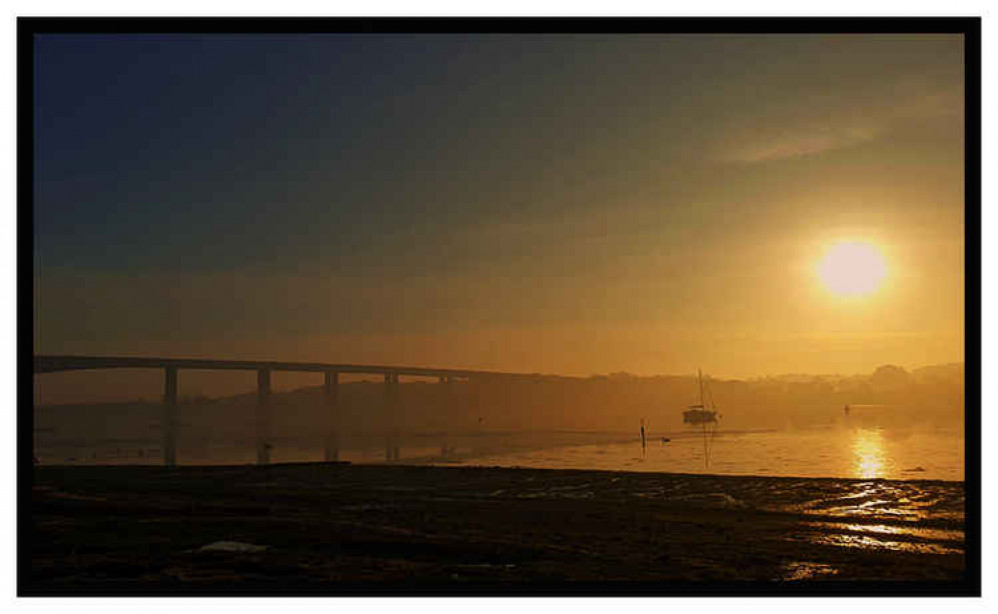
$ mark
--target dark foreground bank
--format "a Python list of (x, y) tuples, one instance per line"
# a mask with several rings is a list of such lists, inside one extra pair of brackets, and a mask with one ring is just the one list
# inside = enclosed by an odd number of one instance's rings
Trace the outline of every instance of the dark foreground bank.
[(365, 466), (307, 464), (260, 467), (37, 467), (30, 506), (30, 535), (20, 536), (30, 570), (18, 577), (22, 594), (181, 594), (204, 593), (442, 594), (591, 593), (792, 593), (798, 590), (904, 593), (961, 592), (965, 567), (963, 483), (902, 482), (453, 467)]

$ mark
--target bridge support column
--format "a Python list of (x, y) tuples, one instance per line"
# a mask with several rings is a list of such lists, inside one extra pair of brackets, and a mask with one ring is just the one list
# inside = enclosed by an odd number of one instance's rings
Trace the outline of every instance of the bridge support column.
[(394, 425), (394, 437), (393, 460), (400, 460), (400, 451), (399, 422), (401, 418), (400, 413), (399, 384), (399, 378), (398, 374), (394, 374), (392, 383), (393, 387), (392, 393)]
[(400, 448), (398, 440), (398, 374), (388, 372), (385, 376), (386, 432), (385, 459), (387, 461), (399, 460), (400, 456)]
[(177, 399), (177, 369), (173, 367), (165, 367), (162, 426), (163, 445), (163, 457), (165, 466), (171, 467), (176, 466), (177, 452), (177, 433), (179, 421)]
[(328, 462), (338, 460), (339, 448), (339, 419), (338, 396), (338, 372), (324, 372), (325, 407), (327, 414), (328, 426), (324, 454), (324, 460)]
[(258, 377), (258, 397), (256, 423), (257, 431), (257, 464), (262, 465), (270, 464), (270, 453), (272, 446), (270, 442), (270, 404), (271, 382), (269, 369), (259, 369), (257, 373)]

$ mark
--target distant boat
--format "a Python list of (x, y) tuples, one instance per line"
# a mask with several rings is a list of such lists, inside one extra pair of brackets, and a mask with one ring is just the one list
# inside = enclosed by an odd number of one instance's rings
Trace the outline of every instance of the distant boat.
[(716, 406), (713, 405), (713, 400), (711, 396), (711, 409), (707, 408), (704, 398), (704, 386), (702, 374), (698, 369), (698, 377), (700, 397), (700, 404), (688, 406), (687, 410), (683, 412), (683, 420), (685, 424), (697, 425), (716, 424), (718, 420)]
[(705, 387), (702, 373), (698, 368), (698, 379), (700, 403), (696, 405), (690, 405), (683, 413), (683, 422), (692, 426), (701, 428), (703, 434), (704, 454), (705, 467), (709, 466), (713, 438), (716, 431), (719, 416), (708, 386), (706, 390), (710, 403), (709, 408), (705, 399)]

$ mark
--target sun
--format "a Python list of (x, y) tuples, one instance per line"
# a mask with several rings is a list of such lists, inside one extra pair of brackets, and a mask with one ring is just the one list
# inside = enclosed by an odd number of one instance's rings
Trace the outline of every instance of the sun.
[(843, 241), (835, 244), (828, 248), (818, 265), (818, 274), (825, 287), (834, 294), (847, 297), (859, 297), (871, 294), (880, 288), (887, 275), (887, 267), (884, 257), (878, 249), (869, 243), (852, 241)]

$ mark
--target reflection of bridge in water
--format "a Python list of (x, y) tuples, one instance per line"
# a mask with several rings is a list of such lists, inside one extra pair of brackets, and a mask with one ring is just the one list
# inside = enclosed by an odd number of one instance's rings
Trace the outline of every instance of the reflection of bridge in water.
[[(270, 376), (273, 371), (322, 373), (324, 377), (324, 396), (328, 418), (324, 457), (326, 461), (336, 461), (339, 455), (338, 424), (338, 392), (339, 374), (383, 375), (385, 384), (385, 407), (391, 419), (397, 420), (399, 409), (398, 376), (436, 377), (442, 385), (457, 380), (490, 379), (537, 381), (547, 379), (563, 379), (563, 376), (509, 373), (474, 370), (395, 366), (200, 359), (35, 355), (34, 360), (34, 374), (39, 374), (83, 370), (114, 369), (164, 369), (163, 422), (163, 451), (165, 465), (176, 466), (179, 417), (177, 398), (178, 370), (224, 370), (257, 371), (256, 447), (258, 464), (267, 464), (270, 459), (270, 397), (271, 393)], [(385, 460), (398, 460), (400, 455), (397, 430), (392, 428), (386, 437)]]

